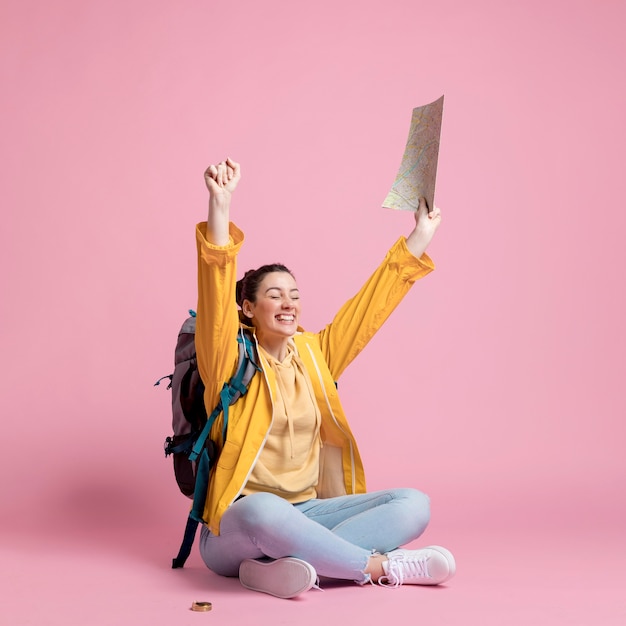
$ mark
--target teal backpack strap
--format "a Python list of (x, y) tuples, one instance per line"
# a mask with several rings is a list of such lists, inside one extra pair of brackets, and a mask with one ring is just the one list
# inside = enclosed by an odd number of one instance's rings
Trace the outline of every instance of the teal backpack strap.
[(199, 522), (191, 517), (191, 514), (188, 518), (182, 543), (177, 556), (172, 560), (172, 569), (182, 568), (190, 554), (193, 545)]
[(204, 448), (197, 463), (195, 488), (192, 509), (188, 517), (182, 543), (177, 556), (173, 559), (172, 566), (173, 569), (182, 568), (190, 554), (192, 548), (199, 523), (203, 522), (204, 506), (208, 489), (210, 469), (210, 458), (207, 449)]

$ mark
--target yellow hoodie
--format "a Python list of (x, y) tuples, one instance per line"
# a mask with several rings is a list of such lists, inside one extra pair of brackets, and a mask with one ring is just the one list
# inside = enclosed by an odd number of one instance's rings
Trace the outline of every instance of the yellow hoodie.
[[(384, 260), (357, 294), (342, 307), (331, 323), (318, 333), (299, 331), (294, 338), (295, 348), (311, 379), (321, 416), (321, 434), (322, 444), (317, 496), (321, 498), (366, 492), (365, 477), (359, 452), (339, 399), (335, 383), (348, 365), (361, 351), (415, 282), (435, 268), (427, 254), (418, 259), (411, 254), (404, 238), (400, 238), (387, 254)], [(196, 326), (196, 349), (200, 374), (205, 384), (205, 404), (209, 414), (216, 405), (223, 385), (233, 375), (238, 359), (237, 335), (241, 327), (235, 296), (237, 254), (244, 240), (243, 233), (231, 222), (229, 244), (223, 247), (211, 244), (205, 239), (206, 222), (196, 226), (198, 253), (198, 300)], [(222, 451), (212, 473), (203, 518), (213, 533), (218, 534), (222, 515), (242, 491), (269, 433), (273, 417), (273, 399), (276, 395), (276, 380), (271, 368), (265, 368), (253, 378), (247, 393), (230, 407), (226, 443), (221, 442), (221, 415), (216, 422), (210, 435)]]

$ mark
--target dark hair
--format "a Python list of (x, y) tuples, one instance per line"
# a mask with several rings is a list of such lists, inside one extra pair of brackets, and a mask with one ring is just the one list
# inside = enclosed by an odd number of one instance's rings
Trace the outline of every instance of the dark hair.
[(248, 270), (244, 275), (236, 284), (236, 302), (241, 307), (245, 299), (251, 302), (256, 302), (256, 297), (259, 286), (266, 274), (276, 272), (283, 272), (288, 273), (293, 277), (293, 273), (285, 266), (281, 264), (275, 263), (262, 266), (254, 270)]

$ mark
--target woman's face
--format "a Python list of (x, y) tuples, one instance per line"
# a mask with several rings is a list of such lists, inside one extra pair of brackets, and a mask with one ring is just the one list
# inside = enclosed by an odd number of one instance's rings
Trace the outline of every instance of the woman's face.
[(288, 338), (295, 334), (298, 326), (300, 314), (300, 297), (296, 282), (293, 276), (287, 272), (271, 272), (266, 274), (260, 283), (256, 295), (256, 302), (245, 300), (242, 308), (245, 315), (251, 319), (257, 331), (259, 338)]

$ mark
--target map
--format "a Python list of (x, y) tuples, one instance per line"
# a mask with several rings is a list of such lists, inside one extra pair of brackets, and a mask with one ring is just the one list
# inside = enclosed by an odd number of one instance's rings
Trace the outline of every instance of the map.
[(420, 197), (425, 197), (429, 211), (434, 208), (434, 197), (443, 109), (444, 95), (437, 100), (426, 105), (413, 109), (409, 134), (401, 164), (395, 180), (382, 206), (386, 208), (416, 211), (418, 207)]

